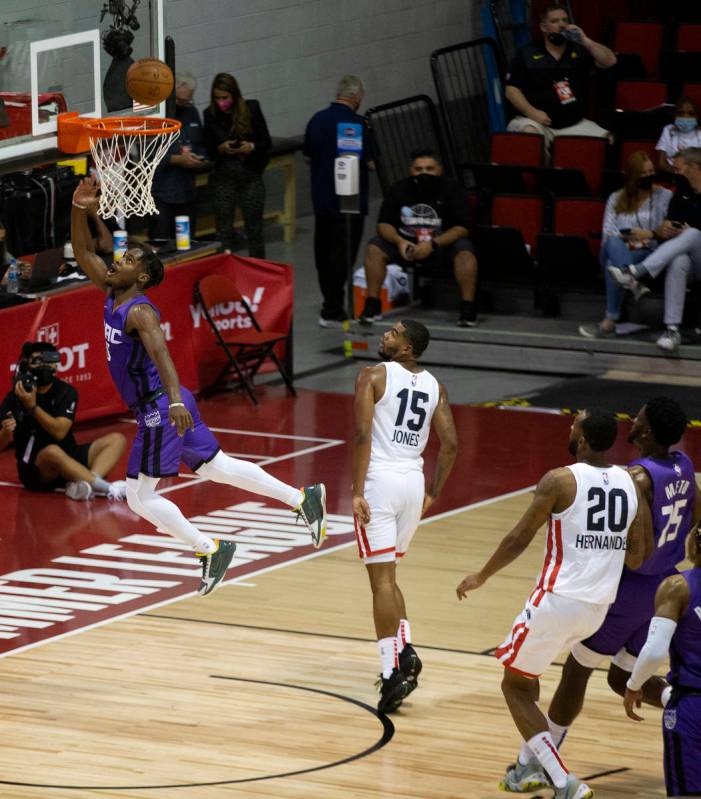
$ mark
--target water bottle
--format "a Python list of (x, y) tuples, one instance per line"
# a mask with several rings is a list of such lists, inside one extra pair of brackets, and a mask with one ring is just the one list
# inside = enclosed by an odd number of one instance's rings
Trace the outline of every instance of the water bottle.
[(7, 290), (8, 294), (14, 294), (18, 293), (19, 289), (20, 271), (15, 259), (12, 259), (7, 272)]

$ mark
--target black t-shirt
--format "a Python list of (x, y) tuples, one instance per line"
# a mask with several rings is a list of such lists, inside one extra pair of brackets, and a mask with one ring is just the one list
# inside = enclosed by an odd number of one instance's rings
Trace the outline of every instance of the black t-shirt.
[(669, 220), (685, 223), (694, 228), (701, 229), (701, 193), (695, 193), (691, 187), (687, 186), (678, 188), (670, 202), (666, 216)]
[(391, 225), (397, 229), (402, 237), (414, 242), (433, 239), (443, 231), (456, 226), (469, 227), (467, 192), (458, 184), (448, 178), (424, 175), (407, 178), (393, 185), (389, 190), (382, 204), (378, 219), (378, 224), (385, 223)]
[[(67, 453), (72, 454), (77, 450), (77, 444), (71, 430), (60, 442), (55, 439), (25, 410), (24, 406), (11, 390), (4, 398), (0, 407), (0, 418), (6, 418), (8, 413), (12, 413), (17, 423), (14, 433), (15, 454), (18, 462), (33, 463), (39, 451), (51, 444), (56, 444)], [(56, 379), (46, 393), (37, 393), (37, 405), (53, 417), (64, 417), (74, 421), (77, 406), (78, 396), (76, 389), (62, 380)]]
[(584, 117), (586, 108), (586, 98), (590, 73), (595, 62), (589, 52), (581, 45), (568, 41), (562, 56), (558, 61), (544, 47), (530, 45), (520, 49), (514, 58), (505, 84), (519, 88), (532, 106), (547, 113), (552, 122), (552, 128), (557, 129), (568, 127), (577, 123)]

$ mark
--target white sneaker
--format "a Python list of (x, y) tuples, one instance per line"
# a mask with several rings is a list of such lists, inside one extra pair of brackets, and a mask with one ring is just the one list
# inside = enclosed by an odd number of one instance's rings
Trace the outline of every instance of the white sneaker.
[(554, 795), (553, 799), (592, 799), (594, 796), (594, 791), (581, 781), (574, 775), (570, 773), (567, 777), (567, 783), (565, 787), (560, 789), (556, 789)]
[(646, 286), (638, 281), (628, 269), (610, 265), (607, 268), (608, 273), (615, 282), (624, 289), (630, 290), (637, 302), (643, 296), (650, 293), (650, 289)]
[(81, 501), (91, 499), (94, 493), (91, 485), (87, 481), (79, 480), (80, 481), (68, 482), (66, 483), (65, 492), (66, 496), (71, 499)]
[(679, 331), (675, 329), (667, 329), (656, 341), (657, 346), (663, 350), (669, 352), (676, 352), (681, 343), (681, 336)]
[(517, 761), (514, 765), (508, 768), (506, 773), (499, 784), (500, 790), (508, 792), (523, 793), (531, 793), (537, 790), (551, 788), (551, 784), (541, 765), (537, 760), (524, 765)]
[(124, 501), (126, 498), (126, 489), (127, 485), (125, 480), (119, 480), (110, 483), (107, 493), (107, 497), (109, 500), (120, 501)]

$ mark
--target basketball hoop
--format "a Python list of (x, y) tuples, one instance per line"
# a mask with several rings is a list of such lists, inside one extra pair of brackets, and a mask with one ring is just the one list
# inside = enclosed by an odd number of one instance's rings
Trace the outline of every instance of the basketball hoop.
[(60, 150), (67, 153), (78, 153), (90, 150), (100, 182), (101, 192), (98, 212), (101, 217), (142, 216), (158, 213), (151, 192), (153, 177), (158, 166), (173, 142), (178, 139), (181, 123), (172, 119), (153, 117), (118, 117), (96, 118), (81, 117), (75, 112), (58, 115), (58, 145)]

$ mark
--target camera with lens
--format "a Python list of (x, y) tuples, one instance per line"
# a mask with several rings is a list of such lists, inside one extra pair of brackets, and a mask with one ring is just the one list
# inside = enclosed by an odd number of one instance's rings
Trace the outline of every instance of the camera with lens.
[(39, 371), (48, 367), (53, 377), (53, 365), (59, 365), (61, 358), (60, 352), (54, 351), (43, 351), (40, 353), (35, 353), (32, 357), (32, 363), (31, 368), (29, 359), (25, 357), (20, 360), (17, 365), (14, 377), (14, 383), (22, 382), (21, 383), (25, 391), (30, 392), (39, 384)]

